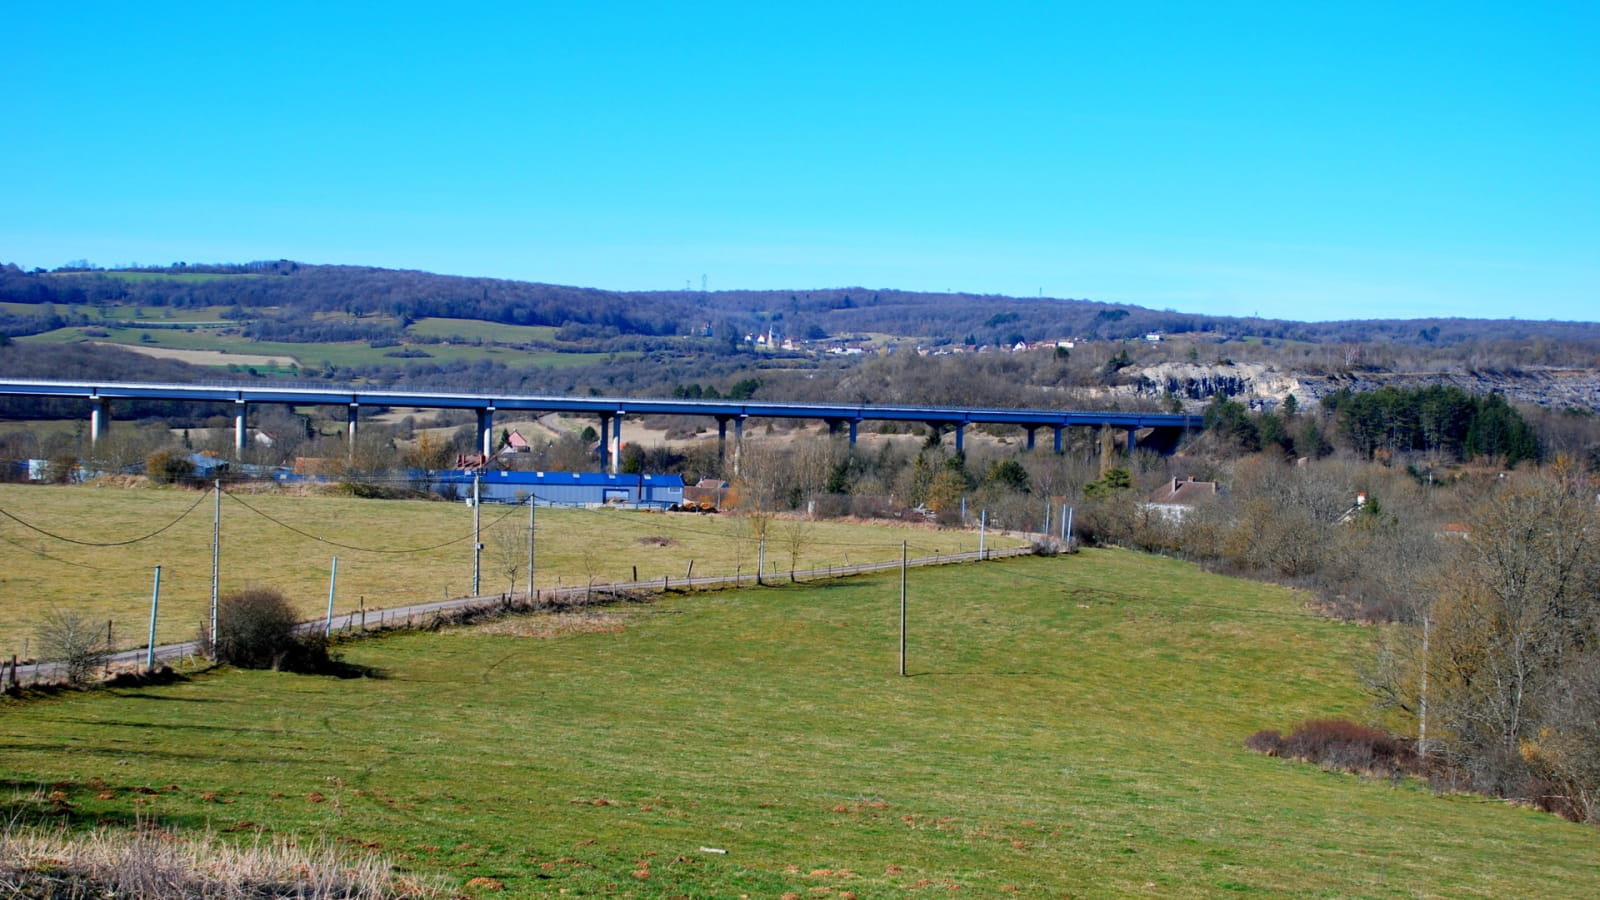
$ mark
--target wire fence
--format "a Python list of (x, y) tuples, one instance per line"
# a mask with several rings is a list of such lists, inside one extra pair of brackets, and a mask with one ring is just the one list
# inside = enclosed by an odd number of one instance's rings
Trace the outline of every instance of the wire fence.
[[(390, 608), (363, 608), (303, 622), (297, 627), (303, 632), (347, 637), (394, 630), (432, 629), (491, 615), (561, 610), (611, 604), (623, 599), (682, 592), (823, 581), (896, 570), (903, 566), (918, 568), (1012, 558), (1037, 553), (1033, 545), (927, 555), (913, 558), (835, 565), (791, 571), (781, 569), (776, 563), (766, 572), (703, 575), (674, 578), (598, 582), (543, 588), (528, 592), (486, 594), (419, 603)], [(117, 672), (142, 672), (159, 665), (190, 664), (203, 654), (198, 640), (107, 653), (97, 664), (108, 678)], [(15, 657), (0, 662), (0, 688), (17, 689), (63, 682), (67, 670), (64, 662), (47, 661), (25, 664)]]

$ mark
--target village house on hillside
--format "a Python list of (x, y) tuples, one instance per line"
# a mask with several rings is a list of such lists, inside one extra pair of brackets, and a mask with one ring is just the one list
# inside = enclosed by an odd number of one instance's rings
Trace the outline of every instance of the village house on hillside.
[(501, 454), (521, 454), (530, 453), (532, 448), (528, 441), (521, 435), (519, 430), (513, 429), (507, 434), (505, 442), (500, 451)]
[(1220, 492), (1218, 483), (1197, 481), (1191, 476), (1183, 479), (1175, 477), (1151, 493), (1147, 498), (1144, 506), (1171, 522), (1178, 523), (1199, 503), (1215, 498)]

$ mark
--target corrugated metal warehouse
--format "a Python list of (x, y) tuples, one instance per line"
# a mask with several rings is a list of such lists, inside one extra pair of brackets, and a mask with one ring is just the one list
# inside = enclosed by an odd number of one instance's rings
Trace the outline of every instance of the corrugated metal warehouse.
[[(523, 503), (531, 493), (540, 504), (567, 505), (617, 504), (666, 507), (681, 504), (683, 500), (684, 484), (681, 476), (673, 474), (627, 474), (544, 472), (489, 471), (481, 474), (478, 493), (484, 503)], [(434, 472), (431, 481), (439, 492), (449, 496), (466, 498), (471, 496), (473, 476), (469, 471)]]

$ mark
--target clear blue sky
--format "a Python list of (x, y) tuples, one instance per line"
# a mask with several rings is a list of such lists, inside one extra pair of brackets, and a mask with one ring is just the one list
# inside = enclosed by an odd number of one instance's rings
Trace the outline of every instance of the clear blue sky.
[(1079, 297), (1206, 313), (1315, 319), (1439, 315), (1600, 320), (1600, 3), (1282, 3), (794, 4), (745, 3), (296, 4), (12, 4), (0, 69), (7, 124), (0, 142), (0, 260), (50, 268), (81, 257), (101, 265), (277, 259), (374, 265), (613, 288), (782, 288), (855, 286)]

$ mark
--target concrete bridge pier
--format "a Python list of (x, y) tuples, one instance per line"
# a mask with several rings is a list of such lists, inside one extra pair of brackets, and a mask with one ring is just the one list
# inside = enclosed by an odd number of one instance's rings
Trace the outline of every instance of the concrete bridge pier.
[(933, 431), (933, 446), (942, 443), (942, 437), (946, 428), (952, 429), (955, 440), (955, 452), (964, 454), (964, 435), (965, 423), (961, 422), (941, 421), (929, 421), (925, 423)]
[(479, 436), (479, 448), (486, 461), (492, 455), (495, 449), (493, 431), (493, 419), (496, 407), (490, 406), (476, 410), (476, 425)]
[(836, 436), (842, 426), (848, 425), (848, 438), (849, 446), (853, 449), (857, 442), (858, 430), (858, 420), (853, 419), (849, 420), (835, 418), (825, 420), (827, 425), (830, 436)]
[(1036, 427), (1030, 426), (1025, 426), (1024, 428), (1026, 435), (1026, 450), (1031, 452), (1035, 450), (1036, 442)]
[(609, 471), (611, 467), (610, 440), (612, 413), (602, 412), (598, 414), (600, 423), (598, 449), (599, 465), (602, 472)]
[(234, 449), (236, 458), (242, 457), (246, 444), (247, 403), (243, 400), (237, 400), (235, 408), (235, 422)]
[(1052, 426), (1053, 436), (1053, 452), (1060, 455), (1063, 451), (1062, 437), (1064, 428), (1060, 426)]
[(359, 409), (359, 404), (353, 402), (348, 404), (347, 415), (347, 455), (353, 458), (357, 435), (357, 429)]
[(618, 474), (620, 469), (620, 458), (623, 447), (622, 432), (622, 425), (624, 416), (623, 412), (619, 410), (612, 419), (612, 433), (609, 439), (611, 444), (610, 461), (611, 461), (610, 474)]
[[(1137, 450), (1137, 429), (1132, 427), (1125, 427), (1113, 426), (1108, 422), (1096, 427), (1096, 436), (1102, 457), (1109, 457), (1115, 448), (1120, 444), (1125, 453), (1130, 456)], [(1120, 441), (1115, 437), (1118, 430), (1124, 431), (1125, 435)]]
[(729, 459), (727, 441), (727, 426), (731, 420), (734, 427), (734, 436), (732, 458), (732, 475), (736, 477), (740, 474), (740, 461), (742, 449), (742, 435), (745, 416), (720, 416), (716, 417), (718, 428), (718, 459), (726, 465)]
[(104, 431), (108, 428), (110, 420), (109, 415), (109, 400), (97, 397), (92, 400), (90, 415), (90, 427), (89, 434), (92, 446), (96, 444)]

